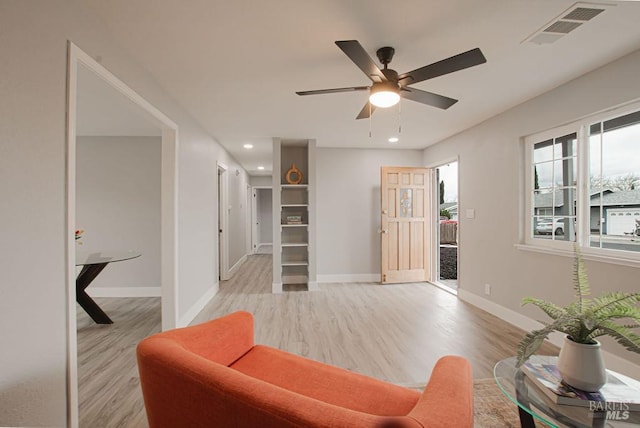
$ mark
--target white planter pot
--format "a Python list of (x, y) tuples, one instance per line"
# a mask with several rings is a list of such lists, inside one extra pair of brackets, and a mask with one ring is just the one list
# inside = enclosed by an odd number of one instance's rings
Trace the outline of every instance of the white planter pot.
[(594, 392), (599, 390), (606, 382), (607, 376), (600, 345), (598, 341), (594, 344), (585, 344), (577, 343), (565, 336), (564, 342), (559, 355), (558, 362), (558, 369), (564, 382), (571, 386), (585, 391)]

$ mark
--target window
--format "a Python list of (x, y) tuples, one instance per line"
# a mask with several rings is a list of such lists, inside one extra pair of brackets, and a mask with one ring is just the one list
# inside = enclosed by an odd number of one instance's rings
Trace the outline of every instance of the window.
[(603, 254), (608, 256), (640, 260), (640, 103), (631, 107), (593, 116), (572, 124), (534, 135), (525, 138), (527, 173), (526, 185), (527, 193), (526, 207), (528, 214), (525, 224), (525, 243), (536, 246), (560, 249), (569, 249), (576, 243), (586, 251)]

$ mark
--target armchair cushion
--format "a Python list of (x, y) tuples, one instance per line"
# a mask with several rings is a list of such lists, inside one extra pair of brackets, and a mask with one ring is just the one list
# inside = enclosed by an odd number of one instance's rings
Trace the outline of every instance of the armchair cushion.
[(420, 396), (419, 392), (391, 384), (369, 377), (268, 347), (257, 345), (242, 358), (230, 367), (252, 377), (282, 388), (320, 401), (356, 411), (382, 416), (406, 415), (415, 406)]

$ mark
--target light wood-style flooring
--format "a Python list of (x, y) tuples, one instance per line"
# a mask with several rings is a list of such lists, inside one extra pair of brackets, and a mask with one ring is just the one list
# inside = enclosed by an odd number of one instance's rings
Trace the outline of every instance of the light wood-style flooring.
[[(194, 324), (238, 310), (245, 310), (255, 314), (256, 342), (268, 345), (394, 383), (406, 385), (425, 383), (438, 357), (449, 354), (463, 355), (471, 361), (475, 379), (492, 377), (492, 368), (498, 360), (514, 355), (518, 343), (524, 332), (479, 309), (458, 300), (455, 296), (428, 284), (408, 284), (382, 285), (370, 283), (342, 284), (321, 284), (318, 292), (290, 291), (277, 295), (271, 294), (271, 255), (250, 256), (231, 280), (221, 283), (220, 291), (195, 319)], [(102, 326), (94, 325), (79, 307), (78, 312), (79, 385), (80, 391), (80, 427), (145, 427), (146, 423), (135, 359), (135, 345), (143, 338), (160, 330), (160, 298), (112, 299), (95, 299), (114, 320), (114, 325)], [(540, 353), (557, 353), (557, 348), (546, 344)]]

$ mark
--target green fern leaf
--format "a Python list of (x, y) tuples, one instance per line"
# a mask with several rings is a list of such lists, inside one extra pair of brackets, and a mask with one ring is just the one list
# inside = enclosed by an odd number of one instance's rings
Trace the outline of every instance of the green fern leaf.
[(623, 326), (610, 322), (605, 322), (601, 328), (606, 334), (611, 336), (614, 338), (623, 346), (628, 350), (636, 353), (640, 353), (640, 336), (634, 333), (627, 328)]
[(538, 299), (527, 297), (522, 300), (522, 307), (528, 304), (532, 304), (540, 308), (544, 312), (551, 318), (555, 320), (561, 317), (566, 316), (566, 312), (563, 308), (556, 305), (555, 304)]

